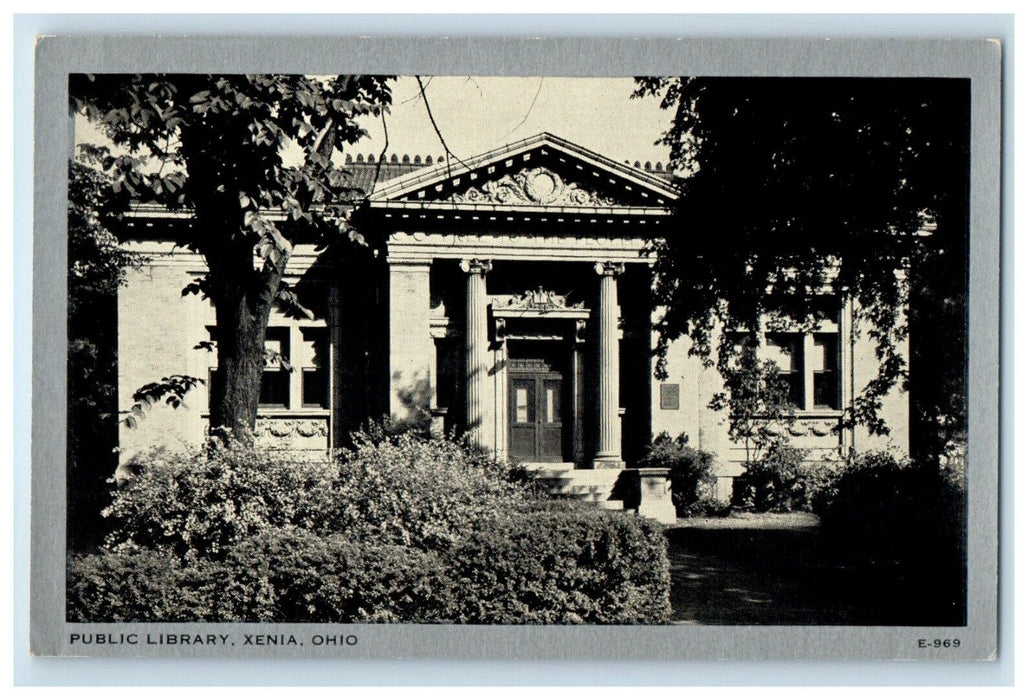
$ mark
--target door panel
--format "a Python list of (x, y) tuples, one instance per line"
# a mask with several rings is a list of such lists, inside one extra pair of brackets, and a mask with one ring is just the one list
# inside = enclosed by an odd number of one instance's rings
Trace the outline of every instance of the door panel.
[(540, 411), (541, 419), (538, 424), (539, 440), (539, 458), (543, 461), (562, 461), (564, 430), (562, 415), (562, 383), (560, 379), (550, 379), (543, 377), (538, 382)]
[(510, 380), (510, 453), (516, 459), (536, 460), (536, 395), (537, 383), (534, 378), (515, 378)]

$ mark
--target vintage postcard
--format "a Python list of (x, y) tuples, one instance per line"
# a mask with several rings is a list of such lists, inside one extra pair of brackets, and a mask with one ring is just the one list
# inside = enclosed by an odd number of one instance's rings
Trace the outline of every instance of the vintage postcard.
[(985, 660), (997, 658), (1000, 51), (997, 41), (500, 40), (44, 37), (37, 44), (31, 649), (36, 655), (402, 658), (859, 659)]

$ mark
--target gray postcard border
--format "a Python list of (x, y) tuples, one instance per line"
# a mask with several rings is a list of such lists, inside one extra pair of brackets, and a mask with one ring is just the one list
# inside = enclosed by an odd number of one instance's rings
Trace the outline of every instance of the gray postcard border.
[[(64, 623), (64, 538), (64, 533), (65, 327), (65, 200), (68, 141), (66, 82), (68, 72), (195, 71), (511, 75), (640, 75), (649, 74), (903, 76), (912, 75), (971, 77), (973, 105), (972, 141), (970, 347), (968, 386), (970, 394), (969, 622), (966, 628), (844, 627), (552, 627), (337, 625), (334, 632), (357, 635), (357, 645), (314, 653), (315, 647), (218, 650), (216, 655), (280, 658), (317, 655), (357, 659), (876, 659), (977, 660), (995, 658), (997, 647), (998, 547), (988, 545), (998, 539), (1000, 252), (1001, 45), (992, 41), (935, 40), (697, 39), (573, 39), (241, 37), (167, 38), (76, 36), (41, 39), (37, 46), (35, 120), (32, 439), (31, 650), (37, 655), (74, 655), (68, 635), (81, 626)], [(308, 638), (331, 627), (299, 625), (88, 625), (90, 629), (220, 632), (237, 635), (261, 627)], [(963, 652), (919, 652), (916, 638), (948, 635), (963, 639)], [(92, 655), (134, 656), (151, 654), (114, 646), (90, 651)], [(162, 648), (158, 655), (214, 655), (211, 649)]]

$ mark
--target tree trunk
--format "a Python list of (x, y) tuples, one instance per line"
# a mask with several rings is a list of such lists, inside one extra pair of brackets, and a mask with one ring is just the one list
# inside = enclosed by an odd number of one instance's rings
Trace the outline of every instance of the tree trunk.
[(217, 373), (216, 386), (209, 387), (214, 397), (210, 426), (213, 432), (246, 443), (251, 443), (256, 422), (262, 377), (266, 364), (265, 336), (272, 300), (265, 295), (249, 295), (243, 287), (237, 287), (225, 291), (215, 302), (216, 311)]

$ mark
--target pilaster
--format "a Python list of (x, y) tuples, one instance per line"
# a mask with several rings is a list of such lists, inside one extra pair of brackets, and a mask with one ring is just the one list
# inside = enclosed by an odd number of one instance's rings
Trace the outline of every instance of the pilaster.
[(433, 350), (430, 329), (430, 260), (390, 261), (389, 266), (389, 340), (390, 413), (393, 420), (422, 422), (429, 420), (431, 382), (430, 369)]

